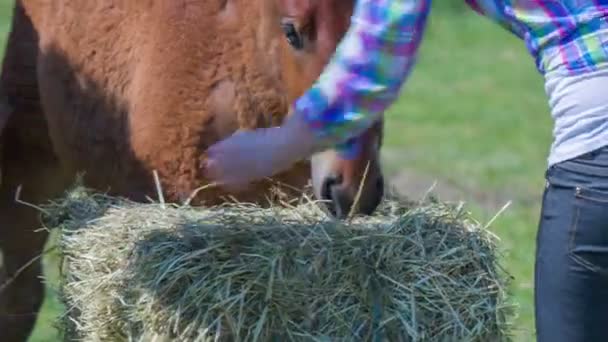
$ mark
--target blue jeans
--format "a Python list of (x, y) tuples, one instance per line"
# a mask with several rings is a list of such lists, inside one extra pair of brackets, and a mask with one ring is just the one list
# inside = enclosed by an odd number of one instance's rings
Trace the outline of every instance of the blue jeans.
[(535, 308), (537, 341), (542, 342), (592, 342), (608, 341), (608, 146), (591, 153), (551, 166), (546, 174), (547, 185), (544, 192), (542, 208), (536, 244), (535, 287)]

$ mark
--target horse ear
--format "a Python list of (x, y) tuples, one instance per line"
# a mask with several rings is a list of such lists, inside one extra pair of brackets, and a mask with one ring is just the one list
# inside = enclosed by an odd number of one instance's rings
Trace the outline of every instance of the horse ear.
[(276, 0), (279, 8), (281, 12), (284, 16), (298, 18), (303, 18), (308, 16), (312, 14), (313, 8), (313, 4), (314, 0)]

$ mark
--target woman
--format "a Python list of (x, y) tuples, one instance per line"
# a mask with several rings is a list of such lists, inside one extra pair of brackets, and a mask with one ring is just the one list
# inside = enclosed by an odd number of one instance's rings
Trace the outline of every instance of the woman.
[[(554, 122), (553, 141), (548, 159), (548, 167), (536, 248), (535, 286), (536, 330), (538, 341), (605, 341), (608, 328), (608, 0), (466, 0), (473, 9), (493, 20), (524, 40), (541, 73), (545, 78), (545, 86)], [(208, 173), (212, 178), (229, 186), (241, 186), (251, 181), (280, 171), (320, 150), (342, 146), (369, 127), (383, 110), (393, 103), (414, 62), (430, 8), (430, 0), (359, 0), (356, 5), (351, 27), (338, 47), (335, 55), (315, 84), (294, 105), (295, 114), (281, 127), (236, 134), (209, 149)]]

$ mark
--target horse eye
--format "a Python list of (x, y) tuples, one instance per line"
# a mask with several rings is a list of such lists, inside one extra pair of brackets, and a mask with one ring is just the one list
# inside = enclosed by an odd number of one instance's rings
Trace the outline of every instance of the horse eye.
[(295, 27), (292, 23), (286, 23), (282, 24), (283, 31), (288, 41), (291, 46), (298, 50), (303, 48), (303, 41), (302, 37), (297, 31)]

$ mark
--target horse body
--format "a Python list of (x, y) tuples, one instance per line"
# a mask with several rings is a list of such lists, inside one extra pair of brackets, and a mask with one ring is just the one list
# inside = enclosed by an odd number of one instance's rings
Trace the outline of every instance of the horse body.
[[(158, 173), (166, 201), (183, 201), (196, 189), (206, 184), (203, 167), (206, 148), (237, 130), (278, 125), (289, 111), (289, 104), (316, 79), (348, 25), (353, 1), (322, 0), (298, 2), (294, 0), (141, 0), (119, 1), (67, 0), (21, 0), (16, 4), (0, 81), (0, 144), (3, 148), (0, 161), (0, 247), (3, 253), (4, 274), (9, 277), (41, 253), (47, 234), (33, 231), (40, 226), (36, 211), (13, 201), (18, 187), (23, 201), (41, 203), (59, 195), (83, 171), (86, 186), (137, 200), (155, 196), (154, 170)], [(42, 273), (41, 262), (35, 261), (19, 273), (0, 295), (0, 327), (4, 341), (24, 341), (29, 335), (44, 295), (44, 287), (38, 278)], [(376, 127), (366, 134), (370, 148), (355, 161), (342, 161), (335, 155), (317, 158), (315, 176), (334, 181), (344, 169), (352, 176), (340, 185), (343, 190), (339, 199), (327, 197), (348, 210), (356, 194), (366, 162), (372, 160), (371, 184), (381, 176), (376, 158), (381, 131)], [(199, 192), (193, 204), (219, 204), (226, 194), (243, 201), (263, 203), (269, 194), (270, 182), (260, 181), (246, 191), (231, 194), (218, 187)], [(279, 24), (286, 17), (299, 29), (312, 20), (323, 43), (296, 52), (287, 42)], [(295, 188), (302, 188), (311, 178), (311, 163), (304, 161), (274, 178)], [(383, 194), (372, 186), (363, 185), (362, 202), (376, 203)]]

